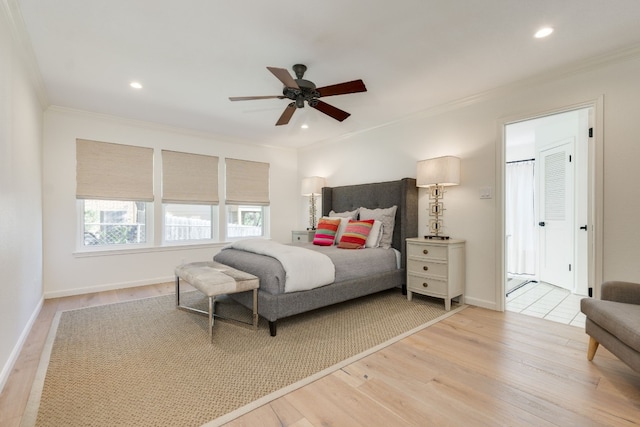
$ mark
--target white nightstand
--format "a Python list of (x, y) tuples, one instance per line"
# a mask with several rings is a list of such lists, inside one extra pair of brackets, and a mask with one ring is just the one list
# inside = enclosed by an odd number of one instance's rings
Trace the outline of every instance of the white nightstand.
[(459, 296), (462, 304), (463, 300), (465, 281), (465, 241), (457, 239), (441, 240), (418, 238), (407, 238), (406, 242), (407, 248), (407, 299), (411, 300), (413, 292), (425, 295), (444, 299), (446, 311), (451, 309), (451, 299)]
[(296, 230), (292, 231), (292, 242), (294, 243), (313, 242), (313, 241), (315, 234), (315, 230)]

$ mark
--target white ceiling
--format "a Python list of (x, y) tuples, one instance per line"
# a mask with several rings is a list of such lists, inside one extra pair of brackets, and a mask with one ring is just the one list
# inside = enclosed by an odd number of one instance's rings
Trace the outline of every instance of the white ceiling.
[[(640, 45), (640, 0), (376, 0), (236, 0), (223, 2), (208, 0), (121, 0), (99, 1), (75, 0), (17, 0), (46, 88), (49, 102), (54, 105), (164, 124), (251, 142), (288, 147), (299, 147), (379, 126), (427, 109), (616, 51)], [(305, 77), (319, 87), (363, 78), (369, 92), (321, 98), (353, 115), (341, 123), (311, 108), (298, 109), (288, 126), (274, 126), (289, 101), (280, 99), (230, 102), (228, 96), (281, 95), (282, 85), (265, 67), (270, 66), (290, 69), (297, 62), (309, 66)], [(555, 32), (546, 39), (533, 39), (533, 33), (543, 25), (554, 26)], [(144, 89), (134, 90), (128, 86), (133, 79), (142, 83)], [(299, 128), (307, 120), (310, 129)]]

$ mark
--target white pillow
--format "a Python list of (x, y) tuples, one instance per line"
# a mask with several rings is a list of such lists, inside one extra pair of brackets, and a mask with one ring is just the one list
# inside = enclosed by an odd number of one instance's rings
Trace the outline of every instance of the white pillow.
[(349, 222), (352, 218), (346, 217), (340, 217), (341, 222), (339, 227), (337, 231), (335, 243), (337, 245), (339, 242)]
[(359, 214), (360, 220), (370, 219), (379, 220), (383, 223), (382, 233), (382, 238), (380, 242), (380, 247), (390, 249), (392, 242), (395, 223), (395, 217), (397, 206), (395, 205), (391, 207), (383, 209), (380, 208), (376, 209), (370, 209), (362, 207), (359, 208)]
[(357, 209), (351, 211), (340, 212), (336, 212), (332, 210), (329, 213), (329, 217), (346, 217), (352, 219), (357, 219), (359, 210)]
[(340, 224), (337, 231), (336, 232), (335, 240), (334, 241), (334, 245), (337, 245), (348, 224), (350, 219), (352, 219), (353, 218), (336, 216), (331, 216), (332, 210), (329, 217), (324, 217), (322, 218), (333, 219), (339, 218), (340, 220)]
[(382, 237), (382, 229), (383, 225), (381, 221), (375, 219), (371, 229), (371, 230), (366, 240), (365, 248), (374, 248), (379, 247), (379, 244)]

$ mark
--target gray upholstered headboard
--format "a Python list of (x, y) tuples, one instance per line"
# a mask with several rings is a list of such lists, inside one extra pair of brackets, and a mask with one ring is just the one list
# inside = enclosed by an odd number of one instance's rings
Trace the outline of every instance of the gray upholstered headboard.
[(395, 226), (393, 235), (392, 246), (402, 253), (402, 268), (406, 266), (405, 238), (418, 236), (418, 190), (416, 186), (416, 180), (412, 178), (405, 178), (397, 181), (333, 187), (324, 187), (322, 191), (322, 210), (324, 217), (332, 210), (336, 212), (351, 211), (363, 206), (370, 209), (386, 208), (397, 205)]

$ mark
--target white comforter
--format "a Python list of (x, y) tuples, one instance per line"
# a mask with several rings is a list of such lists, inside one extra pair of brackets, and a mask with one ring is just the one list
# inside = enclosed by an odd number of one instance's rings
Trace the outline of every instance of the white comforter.
[(335, 266), (328, 256), (308, 249), (291, 245), (287, 245), (264, 239), (248, 239), (231, 243), (228, 247), (258, 254), (270, 256), (280, 261), (286, 273), (285, 292), (291, 292), (307, 290), (333, 283), (335, 279)]

